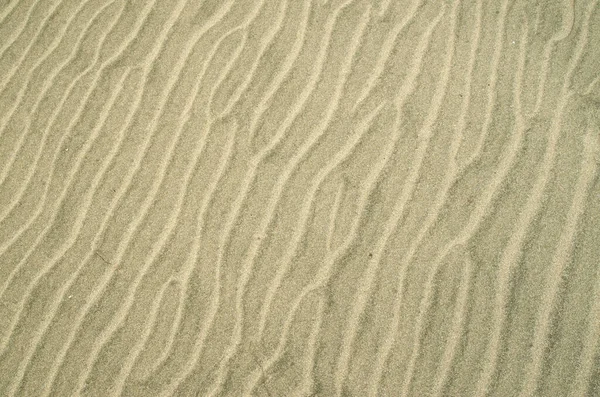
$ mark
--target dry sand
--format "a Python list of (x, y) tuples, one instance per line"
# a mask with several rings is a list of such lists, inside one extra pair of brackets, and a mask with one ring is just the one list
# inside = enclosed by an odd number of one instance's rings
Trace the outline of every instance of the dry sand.
[(5, 0), (0, 2), (0, 396), (523, 396), (600, 396), (600, 5), (598, 0)]

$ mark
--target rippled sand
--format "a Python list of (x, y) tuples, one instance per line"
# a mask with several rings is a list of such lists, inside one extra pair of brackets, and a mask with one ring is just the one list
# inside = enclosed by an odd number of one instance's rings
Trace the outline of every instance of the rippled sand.
[(600, 3), (594, 0), (6, 0), (0, 1), (0, 396), (478, 396), (600, 396)]

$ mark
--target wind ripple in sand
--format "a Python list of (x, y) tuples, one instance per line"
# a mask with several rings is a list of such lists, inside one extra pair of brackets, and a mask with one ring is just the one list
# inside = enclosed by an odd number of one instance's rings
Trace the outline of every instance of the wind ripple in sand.
[(597, 1), (489, 1), (355, 0), (257, 1), (53, 0), (14, 0), (0, 6), (0, 374), (0, 396), (129, 396), (472, 396), (600, 396), (600, 269), (598, 265), (600, 233), (600, 73), (600, 8)]

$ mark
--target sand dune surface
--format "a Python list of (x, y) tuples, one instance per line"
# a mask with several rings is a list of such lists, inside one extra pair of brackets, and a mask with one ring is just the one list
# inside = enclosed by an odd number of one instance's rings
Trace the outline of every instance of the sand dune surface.
[(600, 396), (600, 3), (593, 0), (0, 0), (0, 396), (264, 396), (269, 397), (444, 396)]

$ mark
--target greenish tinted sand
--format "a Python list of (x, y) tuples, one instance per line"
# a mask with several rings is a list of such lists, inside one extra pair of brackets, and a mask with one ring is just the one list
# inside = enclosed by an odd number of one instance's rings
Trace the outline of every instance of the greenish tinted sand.
[(0, 396), (496, 396), (600, 396), (600, 5), (598, 0), (8, 0), (0, 1)]

